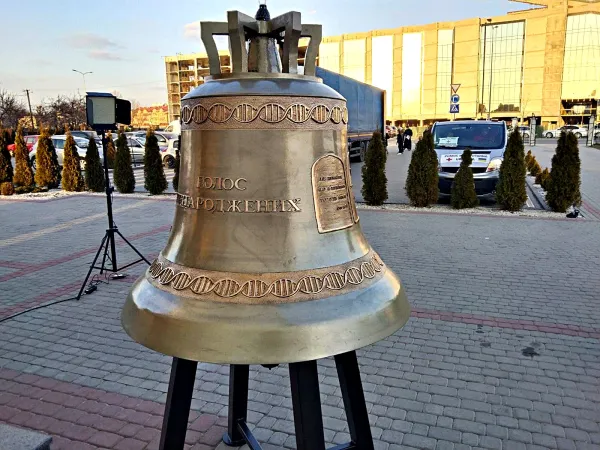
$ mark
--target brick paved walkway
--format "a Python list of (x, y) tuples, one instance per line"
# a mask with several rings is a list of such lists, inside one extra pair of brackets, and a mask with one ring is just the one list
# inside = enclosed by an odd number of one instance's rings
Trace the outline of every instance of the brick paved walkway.
[[(361, 223), (370, 242), (402, 279), (414, 310), (408, 325), (393, 336), (358, 352), (377, 449), (573, 449), (600, 449), (600, 232), (597, 221), (562, 221), (361, 211)], [(119, 313), (131, 281), (145, 269), (140, 265), (128, 270), (130, 278), (99, 285), (98, 291), (79, 302), (67, 302), (32, 311), (0, 323), (0, 421), (53, 434), (52, 450), (96, 448), (128, 449), (156, 448), (171, 360), (131, 341), (120, 328)], [(0, 320), (31, 306), (74, 295), (105, 229), (103, 198), (79, 197), (44, 203), (0, 203), (2, 226), (0, 249)], [(258, 438), (270, 449), (295, 447), (287, 367), (281, 366), (270, 371), (258, 366), (251, 371), (249, 419)], [(199, 363), (188, 442), (191, 449), (214, 449), (224, 429), (227, 400), (228, 367)], [(155, 255), (165, 244), (173, 212), (172, 202), (118, 199), (116, 220), (124, 234), (146, 255)], [(330, 445), (349, 440), (333, 359), (318, 362), (326, 437)], [(122, 246), (118, 256), (127, 262), (135, 256)]]

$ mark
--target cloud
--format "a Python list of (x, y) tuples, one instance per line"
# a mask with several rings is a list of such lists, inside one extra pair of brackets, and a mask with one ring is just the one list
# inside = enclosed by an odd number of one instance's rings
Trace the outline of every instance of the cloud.
[(114, 41), (93, 33), (85, 32), (83, 33), (76, 33), (66, 37), (66, 40), (69, 45), (75, 48), (91, 50), (99, 50), (118, 49), (123, 48), (123, 46)]
[(317, 12), (317, 10), (313, 9), (314, 10), (310, 10), (308, 13), (308, 15), (315, 15)]
[(123, 58), (116, 54), (112, 52), (104, 50), (92, 50), (88, 52), (88, 56), (93, 59), (111, 61), (116, 61), (123, 60)]
[(196, 21), (196, 22), (189, 23), (184, 25), (184, 30), (183, 34), (186, 39), (197, 40), (201, 39), (200, 38), (200, 22)]

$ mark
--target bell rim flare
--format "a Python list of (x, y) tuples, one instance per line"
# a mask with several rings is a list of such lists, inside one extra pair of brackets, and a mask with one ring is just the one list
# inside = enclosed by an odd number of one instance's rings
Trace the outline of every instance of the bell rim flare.
[(135, 282), (126, 299), (121, 318), (123, 328), (132, 339), (148, 348), (173, 357), (219, 364), (263, 364), (286, 363), (314, 360), (358, 349), (374, 343), (391, 335), (404, 326), (410, 316), (410, 308), (402, 283), (391, 270), (385, 268), (383, 275), (374, 283), (364, 288), (315, 300), (274, 304), (237, 304), (234, 309), (224, 303), (191, 295), (179, 295), (156, 287), (145, 274)]

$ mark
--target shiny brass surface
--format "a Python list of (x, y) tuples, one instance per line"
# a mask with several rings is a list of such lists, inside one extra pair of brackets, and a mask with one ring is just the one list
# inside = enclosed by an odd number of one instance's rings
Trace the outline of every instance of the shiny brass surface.
[[(236, 74), (216, 75), (185, 97), (182, 102), (181, 166), (173, 227), (164, 250), (128, 294), (122, 316), (123, 329), (137, 342), (168, 355), (200, 361), (237, 364), (267, 364), (310, 360), (346, 352), (375, 342), (397, 331), (408, 319), (411, 311), (400, 282), (368, 244), (361, 230), (352, 190), (347, 147), (347, 112), (345, 99), (314, 77), (294, 74), (294, 65), (287, 60), (297, 49), (297, 39), (302, 32), (297, 12), (255, 25), (249, 17), (230, 11), (228, 26), (230, 39), (240, 42), (249, 37), (258, 41), (273, 29), (292, 33), (282, 63), (284, 73), (246, 73), (252, 66), (270, 70), (276, 66), (264, 63), (266, 49), (250, 56), (259, 62), (248, 65), (248, 56), (241, 47)], [(212, 25), (212, 31), (222, 33), (222, 24)], [(212, 34), (209, 26), (203, 36)]]

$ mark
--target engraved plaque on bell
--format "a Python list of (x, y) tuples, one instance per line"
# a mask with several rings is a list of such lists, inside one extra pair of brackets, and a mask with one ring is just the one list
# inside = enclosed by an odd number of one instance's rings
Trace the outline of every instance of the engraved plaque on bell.
[[(400, 281), (371, 247), (362, 233), (352, 190), (347, 149), (348, 109), (344, 98), (313, 75), (321, 33), (320, 25), (301, 25), (299, 13), (292, 12), (268, 21), (259, 21), (235, 11), (228, 13), (228, 23), (201, 23), (201, 33), (209, 57), (211, 76), (182, 100), (181, 167), (173, 227), (166, 246), (145, 274), (134, 284), (123, 309), (122, 322), (127, 333), (143, 345), (169, 355), (190, 360), (236, 364), (265, 364), (313, 360), (357, 349), (395, 333), (408, 320), (410, 308)], [(229, 35), (232, 59), (232, 73), (222, 73), (213, 35)], [(303, 76), (298, 73), (298, 39), (309, 37)], [(278, 51), (279, 35), (286, 36)]]

